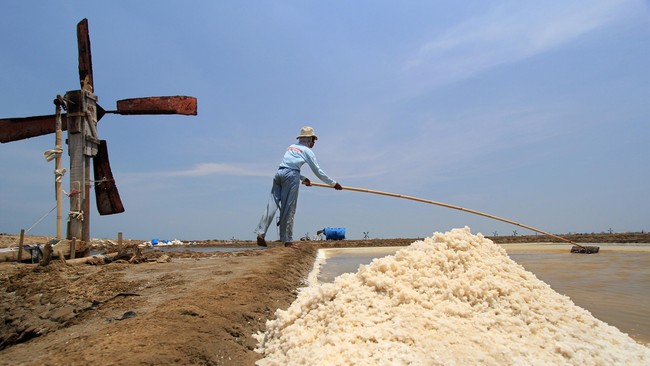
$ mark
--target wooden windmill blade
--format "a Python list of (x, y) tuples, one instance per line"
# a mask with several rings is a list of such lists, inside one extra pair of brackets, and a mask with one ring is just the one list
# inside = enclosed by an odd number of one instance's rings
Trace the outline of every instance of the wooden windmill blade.
[(125, 210), (120, 198), (119, 193), (115, 184), (108, 157), (108, 152), (106, 140), (100, 140), (97, 154), (93, 159), (93, 166), (95, 185), (95, 193), (97, 209), (100, 215), (110, 215), (124, 212)]
[[(196, 98), (185, 96), (165, 96), (161, 97), (153, 97), (135, 98), (117, 101), (117, 111), (105, 111), (98, 105), (98, 119), (106, 113), (115, 113), (123, 115), (181, 114), (184, 115), (197, 115), (197, 103)], [(109, 215), (124, 212), (124, 208), (121, 201), (113, 176), (110, 165), (106, 140), (101, 140), (98, 148), (98, 152), (93, 158), (93, 168), (94, 172), (96, 205), (100, 215)]]
[(98, 146), (97, 153), (92, 160), (93, 166), (96, 206), (100, 215), (109, 215), (121, 213), (125, 211), (114, 179), (110, 164), (106, 140), (100, 140)]
[[(55, 132), (55, 115), (46, 115), (44, 116), (38, 116), (18, 118), (10, 118), (0, 119), (0, 142), (3, 143), (11, 142), (53, 133)], [(63, 130), (67, 130), (67, 119), (62, 117), (62, 126)]]
[[(189, 115), (197, 115), (197, 98), (189, 96), (160, 96), (156, 97), (147, 97), (126, 99), (117, 101), (117, 110), (105, 111), (101, 106), (97, 105), (97, 119), (98, 121), (107, 113), (123, 115), (164, 115), (168, 114)], [(5, 143), (50, 134), (55, 132), (55, 115), (42, 115), (44, 116), (21, 117), (0, 119), (0, 143)], [(62, 113), (62, 130), (67, 131), (67, 115)]]
[[(125, 115), (179, 114), (184, 115), (197, 115), (197, 102), (196, 98), (187, 96), (164, 96), (160, 97), (150, 97), (126, 99), (117, 101), (117, 110), (113, 111), (105, 111), (98, 105), (98, 119), (106, 113), (113, 113)], [(110, 165), (106, 140), (101, 140), (98, 148), (98, 152), (93, 158), (93, 168), (94, 172), (96, 205), (100, 215), (108, 215), (124, 212), (124, 208), (121, 201), (113, 176)], [(83, 74), (80, 68), (80, 77)]]
[(78, 56), (79, 74), (81, 89), (94, 93), (94, 83), (92, 65), (92, 59), (90, 41), (88, 26), (88, 20), (85, 18), (77, 24)]
[(160, 96), (158, 97), (150, 97), (126, 99), (117, 101), (117, 109), (114, 113), (125, 115), (140, 115), (144, 114), (149, 115), (166, 114), (197, 115), (197, 98), (188, 96)]
[[(93, 165), (95, 196), (97, 209), (100, 215), (108, 215), (120, 213), (125, 211), (111, 170), (106, 140), (100, 140), (97, 146), (97, 152), (93, 157), (92, 161)], [(92, 58), (89, 31), (87, 19), (84, 19), (77, 24), (78, 60), (78, 66), (80, 85), (82, 90), (92, 93), (94, 93), (94, 81), (92, 65)], [(96, 112), (95, 121), (99, 122), (99, 120), (105, 113), (103, 108), (97, 105)]]

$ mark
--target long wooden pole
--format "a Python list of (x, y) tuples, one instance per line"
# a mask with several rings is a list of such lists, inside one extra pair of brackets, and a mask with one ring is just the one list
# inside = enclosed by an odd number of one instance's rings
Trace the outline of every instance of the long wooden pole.
[[(346, 186), (342, 186), (343, 190), (347, 190), (361, 192), (369, 193), (405, 199), (432, 204), (444, 207), (458, 210), (482, 216), (501, 221), (537, 232), (566, 242), (577, 246), (583, 248), (583, 246), (564, 238), (526, 225), (510, 220), (469, 209), (453, 205), (425, 199), (399, 194), (381, 191), (362, 188), (358, 188)], [(313, 186), (329, 188), (333, 188), (333, 186), (320, 183), (310, 182), (310, 186)]]
[(63, 150), (62, 147), (62, 127), (61, 106), (57, 104), (56, 109), (55, 136), (55, 147), (59, 152), (55, 159), (55, 191), (57, 207), (56, 222), (56, 239), (60, 240), (63, 239), (62, 224), (62, 161), (61, 154)]

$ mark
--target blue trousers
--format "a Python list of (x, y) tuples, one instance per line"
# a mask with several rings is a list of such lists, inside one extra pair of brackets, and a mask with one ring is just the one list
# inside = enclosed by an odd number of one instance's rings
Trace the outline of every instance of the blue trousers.
[(265, 211), (262, 216), (255, 232), (258, 235), (265, 235), (274, 218), (276, 211), (280, 208), (279, 224), (280, 236), (280, 240), (285, 243), (292, 242), (293, 226), (298, 196), (300, 181), (300, 171), (286, 168), (280, 168), (274, 177), (273, 184), (269, 200)]

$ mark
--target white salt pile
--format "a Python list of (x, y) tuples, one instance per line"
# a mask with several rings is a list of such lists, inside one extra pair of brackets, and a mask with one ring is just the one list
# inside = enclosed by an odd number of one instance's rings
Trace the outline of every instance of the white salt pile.
[(587, 311), (577, 306), (567, 297), (559, 294), (509, 258), (503, 249), (481, 235), (474, 235), (465, 227), (419, 241), (391, 256), (375, 260), (354, 274), (343, 274), (332, 283), (312, 286), (303, 290), (287, 311), (278, 310), (274, 321), (267, 322), (267, 331), (256, 335), (259, 342), (258, 352), (265, 353), (258, 365), (561, 365), (650, 365), (650, 349), (637, 343), (617, 329), (595, 318)]

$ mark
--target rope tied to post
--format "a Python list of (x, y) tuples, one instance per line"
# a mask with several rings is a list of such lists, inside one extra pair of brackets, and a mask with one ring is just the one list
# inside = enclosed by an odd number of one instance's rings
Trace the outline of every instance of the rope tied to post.
[(53, 149), (48, 150), (43, 153), (46, 160), (49, 162), (53, 160), (62, 155), (63, 151), (62, 147), (61, 146), (57, 146)]
[(54, 173), (55, 175), (55, 179), (57, 183), (62, 183), (62, 179), (65, 174), (68, 171), (64, 168), (60, 168), (62, 169), (55, 169)]
[(64, 194), (68, 197), (71, 197), (77, 194), (81, 193), (81, 191), (79, 190), (74, 190), (69, 193), (68, 193), (64, 190), (62, 190)]
[(69, 216), (71, 219), (75, 219), (79, 221), (84, 221), (84, 215), (83, 211), (70, 211)]
[(98, 185), (100, 185), (104, 183), (108, 183), (116, 181), (113, 179), (109, 179), (105, 177), (104, 177), (100, 180), (91, 180), (91, 183)]

